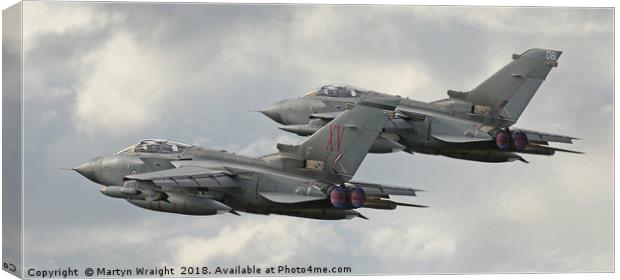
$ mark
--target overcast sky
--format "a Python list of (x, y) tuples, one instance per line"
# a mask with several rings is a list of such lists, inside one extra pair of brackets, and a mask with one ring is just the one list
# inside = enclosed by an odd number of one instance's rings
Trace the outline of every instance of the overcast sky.
[[(563, 271), (613, 271), (613, 9), (366, 6), (256, 5), (24, 2), (25, 183), (25, 267), (63, 267), (157, 265), (350, 265), (356, 273), (559, 272)], [(425, 101), (446, 98), (446, 90), (469, 90), (511, 60), (511, 55), (535, 47), (563, 50), (564, 54), (517, 123), (518, 127), (580, 137), (575, 145), (562, 147), (584, 151), (585, 155), (523, 156), (532, 163), (489, 164), (416, 154), (369, 155), (354, 178), (360, 180), (427, 189), (417, 198), (400, 200), (432, 206), (426, 209), (399, 208), (394, 211), (361, 209), (371, 220), (319, 221), (273, 215), (265, 216), (248, 214), (195, 217), (148, 211), (100, 194), (98, 185), (59, 167), (71, 167), (99, 155), (111, 154), (144, 138), (164, 138), (257, 156), (275, 151), (276, 142), (297, 143), (302, 139), (276, 129), (276, 123), (250, 110), (263, 108), (279, 100), (298, 96), (325, 83), (342, 83)]]

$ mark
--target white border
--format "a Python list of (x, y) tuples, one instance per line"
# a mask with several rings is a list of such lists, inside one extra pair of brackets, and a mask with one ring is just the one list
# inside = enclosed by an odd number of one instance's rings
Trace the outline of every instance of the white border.
[[(617, 2), (606, 0), (592, 0), (588, 1), (580, 0), (546, 0), (542, 1), (528, 0), (509, 0), (499, 1), (485, 0), (469, 1), (439, 0), (435, 1), (425, 0), (416, 0), (402, 1), (394, 0), (378, 1), (358, 0), (354, 1), (334, 0), (293, 1), (289, 0), (266, 1), (248, 0), (231, 1), (227, 0), (219, 0), (216, 2), (228, 3), (291, 3), (314, 4), (385, 4), (408, 5), (460, 5), (483, 6), (542, 6), (581, 7), (617, 7)], [(344, 279), (348, 280), (355, 279), (390, 279), (409, 279), (413, 277), (417, 279), (453, 279), (457, 277), (461, 279), (574, 279), (616, 279), (616, 273), (571, 273), (569, 274), (504, 274), (430, 275), (409, 275), (387, 276), (330, 276), (320, 277), (324, 279)], [(618, 143), (618, 131), (615, 126), (618, 122), (618, 117), (615, 112), (619, 102), (614, 98), (614, 177), (618, 174), (618, 167), (616, 163), (617, 153), (615, 148)], [(614, 268), (617, 273), (619, 264), (615, 261), (615, 255), (617, 246), (616, 239), (618, 233), (615, 228), (617, 213), (615, 206), (618, 197), (614, 187)], [(614, 97), (616, 90), (615, 81), (618, 76), (616, 69), (617, 59), (615, 55), (619, 50), (614, 40)], [(216, 1), (205, 1), (152, 0), (148, 1), (131, 1), (134, 2), (214, 2)], [(3, 10), (17, 3), (17, 1), (5, 0), (0, 0), (0, 6)], [(276, 278), (270, 277), (235, 277), (226, 279), (254, 279), (258, 280), (265, 279), (271, 280)], [(614, 38), (617, 38), (618, 25), (615, 19), (615, 10), (614, 12)], [(285, 279), (312, 279), (307, 277), (288, 277)], [(3, 270), (0, 274), (3, 278), (10, 275)], [(2, 109), (0, 105), (0, 124), (2, 116)], [(178, 278), (160, 278), (173, 280)], [(125, 1), (108, 1), (112, 2), (127, 2)], [(0, 22), (0, 36), (2, 31)], [(3, 141), (0, 137), (0, 146)], [(0, 158), (2, 153), (0, 149)], [(0, 167), (0, 176), (2, 171)], [(0, 232), (2, 225), (0, 223)]]

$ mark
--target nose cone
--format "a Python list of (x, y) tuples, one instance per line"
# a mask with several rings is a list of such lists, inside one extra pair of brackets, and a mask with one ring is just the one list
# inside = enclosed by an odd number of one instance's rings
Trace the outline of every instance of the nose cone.
[(97, 183), (97, 181), (96, 174), (99, 168), (100, 164), (100, 159), (98, 158), (94, 158), (96, 159), (91, 160), (73, 168), (73, 170), (74, 170), (83, 176), (92, 181), (96, 183)]
[(271, 119), (281, 124), (283, 124), (282, 115), (281, 113), (282, 109), (282, 101), (275, 103), (268, 107), (259, 111)]

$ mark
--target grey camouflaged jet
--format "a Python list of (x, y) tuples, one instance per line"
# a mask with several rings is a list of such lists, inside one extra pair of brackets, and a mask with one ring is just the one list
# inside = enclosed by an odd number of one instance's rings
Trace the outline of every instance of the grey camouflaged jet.
[(395, 115), (393, 111), (398, 104), (399, 99), (371, 97), (360, 101), (351, 109), (338, 116), (299, 145), (276, 144), (279, 152), (258, 158), (253, 158), (166, 140), (144, 140), (113, 155), (95, 158), (72, 169), (94, 182), (103, 185), (101, 192), (107, 196), (124, 199), (134, 205), (151, 210), (192, 215), (212, 215), (229, 212), (235, 214), (239, 211), (261, 214), (277, 214), (317, 219), (334, 220), (358, 217), (366, 218), (355, 208), (394, 209), (398, 206), (425, 207), (418, 205), (389, 201), (389, 195), (415, 196), (418, 190), (414, 189), (350, 181), (385, 124)]
[[(370, 153), (389, 153), (403, 150), (409, 153), (415, 152), (483, 162), (509, 162), (517, 160), (528, 162), (518, 154), (553, 155), (556, 151), (574, 153), (578, 152), (548, 146), (549, 142), (570, 143), (577, 138), (522, 129), (512, 127), (516, 122), (552, 68), (557, 67), (557, 60), (563, 52), (554, 50), (531, 49), (520, 55), (513, 55), (513, 61), (508, 64), (472, 90), (465, 92), (448, 90), (448, 98), (428, 103), (402, 98), (396, 112), (396, 117), (387, 122), (380, 135), (371, 147)], [(345, 85), (326, 85), (299, 98), (280, 101), (261, 111), (268, 117), (281, 124), (280, 129), (303, 136), (310, 135), (347, 109), (349, 105), (369, 96), (389, 96), (382, 93), (357, 88)]]

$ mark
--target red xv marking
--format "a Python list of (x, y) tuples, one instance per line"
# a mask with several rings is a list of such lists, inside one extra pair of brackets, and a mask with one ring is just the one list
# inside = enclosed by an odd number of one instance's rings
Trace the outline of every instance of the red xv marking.
[(331, 125), (329, 127), (329, 137), (327, 145), (325, 149), (329, 151), (332, 151), (333, 149), (333, 134), (335, 127)]
[(337, 126), (338, 130), (337, 145), (337, 149), (339, 153), (341, 147), (342, 141), (344, 137), (345, 128), (341, 126)]
[(325, 149), (329, 151), (334, 151), (334, 147), (333, 143), (334, 133), (336, 133), (336, 138), (337, 136), (336, 143), (337, 144), (336, 149), (337, 151), (341, 151), (340, 150), (344, 136), (345, 131), (345, 127), (337, 125), (330, 125), (329, 128), (329, 137), (326, 148)]

